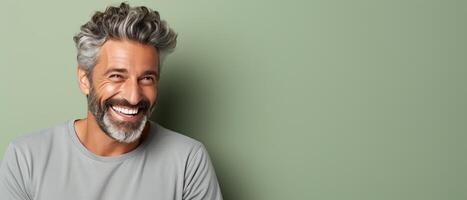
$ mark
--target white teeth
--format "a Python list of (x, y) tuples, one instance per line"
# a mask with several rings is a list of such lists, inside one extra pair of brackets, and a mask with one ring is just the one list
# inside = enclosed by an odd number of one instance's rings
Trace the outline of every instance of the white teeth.
[(118, 106), (112, 106), (113, 109), (119, 112), (124, 114), (131, 115), (138, 113), (138, 109), (134, 108), (126, 108)]

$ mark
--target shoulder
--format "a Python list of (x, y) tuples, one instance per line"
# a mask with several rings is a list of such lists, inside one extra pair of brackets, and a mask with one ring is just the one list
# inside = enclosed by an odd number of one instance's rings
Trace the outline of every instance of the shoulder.
[(153, 128), (151, 134), (153, 134), (149, 142), (148, 149), (151, 151), (166, 152), (166, 153), (182, 155), (188, 156), (191, 154), (195, 153), (201, 149), (204, 149), (204, 145), (199, 141), (197, 140), (167, 128), (155, 122), (150, 121), (151, 125), (155, 128)]
[(34, 173), (34, 171), (40, 171), (41, 167), (39, 166), (45, 166), (45, 163), (50, 156), (51, 152), (59, 146), (67, 145), (62, 141), (66, 138), (67, 127), (72, 121), (61, 123), (52, 127), (40, 130), (23, 135), (10, 142), (8, 147), (5, 152), (1, 165), (2, 165), (2, 170), (6, 170), (12, 173), (16, 173), (15, 177), (27, 181), (27, 184), (30, 184)]
[(173, 145), (181, 145), (186, 146), (186, 145), (190, 146), (195, 145), (202, 145), (200, 144), (202, 143), (195, 139), (190, 137), (183, 134), (167, 128), (163, 126), (158, 123), (150, 121), (151, 125), (151, 126), (155, 126), (155, 133), (157, 138), (160, 139), (164, 140), (168, 142), (173, 143)]
[(38, 154), (43, 152), (53, 147), (54, 144), (60, 144), (61, 140), (65, 139), (67, 134), (69, 130), (69, 126), (72, 121), (68, 121), (60, 123), (48, 128), (46, 128), (32, 132), (26, 134), (18, 137), (10, 142), (10, 146), (20, 152), (24, 154), (25, 156), (33, 154)]

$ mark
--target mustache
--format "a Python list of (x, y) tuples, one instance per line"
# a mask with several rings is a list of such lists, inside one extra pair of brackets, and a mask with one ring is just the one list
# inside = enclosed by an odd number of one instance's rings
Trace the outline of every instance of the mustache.
[(128, 107), (132, 108), (136, 108), (146, 111), (150, 108), (150, 103), (147, 99), (143, 99), (139, 101), (136, 105), (134, 105), (130, 103), (125, 99), (108, 99), (104, 101), (104, 106), (105, 108), (109, 108), (111, 106), (116, 105)]

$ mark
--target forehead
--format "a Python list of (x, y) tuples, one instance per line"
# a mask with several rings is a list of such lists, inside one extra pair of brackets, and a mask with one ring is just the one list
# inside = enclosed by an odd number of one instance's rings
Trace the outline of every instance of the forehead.
[(158, 54), (157, 50), (153, 46), (144, 44), (138, 42), (127, 40), (107, 40), (102, 46), (100, 50), (98, 59), (95, 67), (101, 70), (105, 70), (109, 68), (123, 68), (129, 71), (143, 71), (152, 69), (157, 70), (159, 61), (158, 60)]

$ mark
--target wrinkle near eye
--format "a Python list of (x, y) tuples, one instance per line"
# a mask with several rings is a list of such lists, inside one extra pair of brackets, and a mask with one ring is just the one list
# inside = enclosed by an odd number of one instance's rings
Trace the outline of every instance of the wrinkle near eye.
[(104, 91), (111, 92), (117, 89), (121, 84), (117, 83), (113, 83), (112, 81), (108, 80), (104, 80), (99, 83), (97, 88), (101, 91), (106, 90)]

